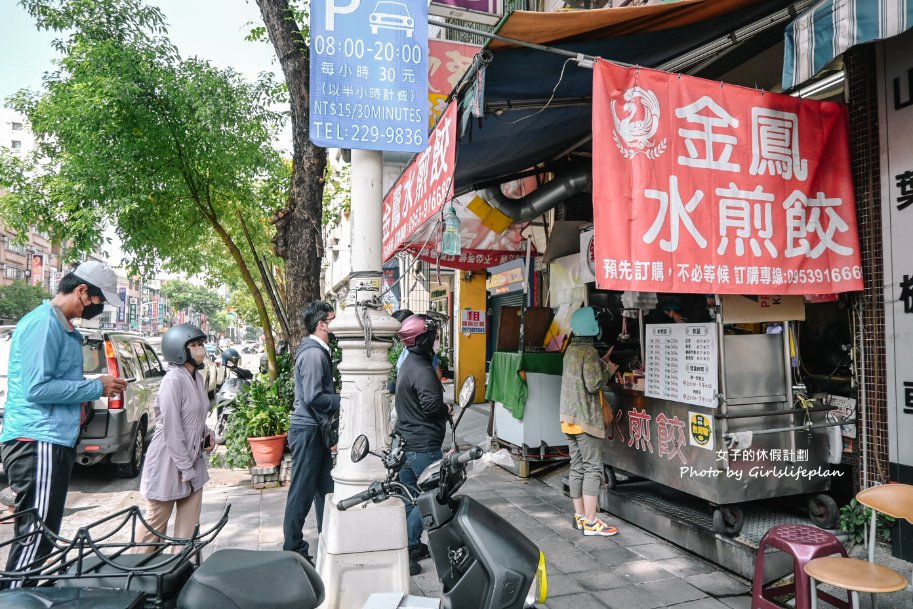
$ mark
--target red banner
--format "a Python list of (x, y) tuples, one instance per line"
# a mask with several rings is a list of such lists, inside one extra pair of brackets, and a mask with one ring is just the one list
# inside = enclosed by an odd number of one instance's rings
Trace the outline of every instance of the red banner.
[(595, 67), (593, 102), (593, 147), (595, 247), (597, 286), (602, 289), (691, 293), (742, 294), (821, 294), (859, 290), (863, 288), (848, 141), (846, 109), (840, 104), (806, 100), (647, 69), (622, 68), (601, 60)]
[(456, 103), (451, 103), (430, 136), (427, 148), (416, 156), (385, 197), (383, 205), (383, 260), (387, 261), (398, 251), (403, 248), (407, 241), (422, 224), (440, 212), (445, 203), (453, 198), (453, 176), (455, 167), (456, 127)]

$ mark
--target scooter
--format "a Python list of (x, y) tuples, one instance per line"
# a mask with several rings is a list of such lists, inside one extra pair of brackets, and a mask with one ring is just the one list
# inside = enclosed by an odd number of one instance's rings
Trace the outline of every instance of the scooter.
[[(354, 463), (360, 461), (370, 454), (379, 457), (387, 470), (386, 480), (373, 482), (365, 491), (338, 502), (337, 508), (343, 511), (368, 502), (380, 502), (390, 498), (397, 498), (418, 508), (428, 535), (429, 550), (443, 588), (442, 605), (444, 609), (524, 609), (545, 601), (547, 593), (547, 577), (544, 554), (528, 538), (505, 519), (472, 498), (455, 495), (467, 478), (467, 464), (482, 457), (483, 450), (476, 446), (462, 453), (453, 450), (423, 472), (417, 483), (419, 494), (395, 479), (405, 460), (405, 445), (395, 433), (390, 448), (379, 454), (371, 451), (367, 437), (361, 434), (352, 445), (351, 458)], [(471, 387), (465, 384), (460, 393), (461, 418), (474, 392), (474, 379)], [(454, 449), (456, 446), (455, 425), (452, 425)]]
[(226, 365), (226, 369), (232, 373), (223, 383), (216, 395), (213, 406), (216, 410), (216, 423), (214, 431), (215, 440), (216, 444), (224, 444), (228, 420), (235, 409), (235, 403), (239, 394), (245, 386), (249, 384), (253, 378), (253, 373), (246, 369), (239, 367), (230, 360)]

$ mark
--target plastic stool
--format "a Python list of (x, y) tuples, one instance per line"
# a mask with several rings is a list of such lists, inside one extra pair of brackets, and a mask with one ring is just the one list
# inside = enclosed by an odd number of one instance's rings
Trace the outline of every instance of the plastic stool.
[[(779, 525), (769, 529), (761, 539), (758, 550), (752, 592), (752, 609), (783, 609), (771, 598), (795, 592), (795, 609), (811, 609), (811, 591), (810, 580), (804, 569), (805, 565), (813, 559), (838, 554), (846, 558), (847, 553), (844, 547), (834, 535), (816, 527), (801, 525)], [(768, 546), (785, 552), (793, 558), (794, 570), (794, 583), (771, 588), (764, 589), (764, 570), (765, 550)], [(817, 597), (840, 609), (850, 609), (849, 600), (841, 600), (828, 593), (818, 590)]]

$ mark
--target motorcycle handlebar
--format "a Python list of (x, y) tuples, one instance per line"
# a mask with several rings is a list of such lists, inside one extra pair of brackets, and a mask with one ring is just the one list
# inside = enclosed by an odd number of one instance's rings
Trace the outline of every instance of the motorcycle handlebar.
[(473, 460), (479, 459), (484, 454), (480, 447), (476, 446), (462, 453), (459, 453), (450, 457), (451, 465), (464, 465)]
[(366, 490), (351, 497), (340, 500), (337, 504), (337, 509), (340, 511), (345, 511), (350, 508), (365, 502), (371, 499), (375, 496), (375, 490), (373, 486), (366, 489)]

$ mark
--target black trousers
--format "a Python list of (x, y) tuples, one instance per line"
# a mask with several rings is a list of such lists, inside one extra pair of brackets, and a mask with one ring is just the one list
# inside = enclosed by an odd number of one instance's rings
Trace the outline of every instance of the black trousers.
[(304, 556), (309, 556), (309, 544), (303, 537), (303, 529), (306, 518), (313, 502), (317, 519), (318, 533), (321, 529), (325, 496), (333, 492), (332, 467), (332, 452), (323, 445), (320, 428), (316, 426), (292, 426), (288, 433), (288, 441), (292, 454), (292, 466), (291, 479), (284, 518), (284, 539), (283, 550), (296, 552)]
[[(35, 515), (42, 520), (47, 528), (55, 534), (59, 534), (71, 474), (75, 458), (75, 448), (39, 441), (27, 441), (13, 440), (2, 444), (2, 460), (10, 485), (16, 496), (15, 509), (19, 514), (15, 520), (15, 537), (22, 537), (12, 545), (5, 571), (17, 571), (25, 569), (30, 565), (38, 566), (40, 562), (51, 550), (51, 542), (44, 534), (36, 533)], [(37, 513), (22, 513), (33, 507)]]

